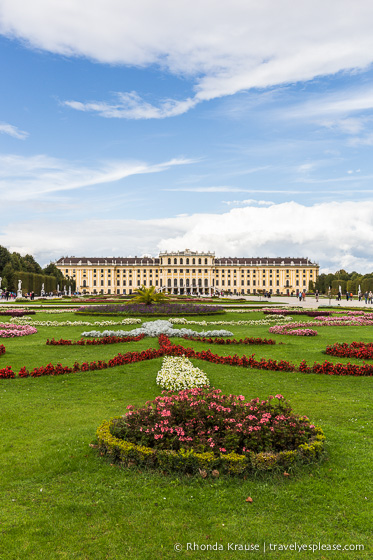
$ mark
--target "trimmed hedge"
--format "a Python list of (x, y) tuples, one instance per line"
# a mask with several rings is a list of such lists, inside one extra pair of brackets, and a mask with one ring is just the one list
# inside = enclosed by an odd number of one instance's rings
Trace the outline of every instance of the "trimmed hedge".
[(302, 444), (295, 450), (273, 453), (269, 452), (251, 453), (247, 456), (241, 455), (236, 453), (222, 454), (218, 457), (211, 452), (197, 453), (192, 450), (158, 450), (128, 442), (112, 435), (111, 428), (115, 425), (115, 421), (122, 418), (118, 417), (102, 423), (96, 431), (100, 452), (109, 456), (111, 461), (117, 462), (126, 467), (131, 467), (135, 466), (153, 468), (169, 471), (176, 471), (187, 474), (196, 474), (203, 471), (203, 478), (217, 470), (218, 474), (235, 475), (240, 475), (252, 473), (256, 471), (270, 471), (281, 468), (288, 468), (296, 463), (307, 463), (312, 462), (320, 458), (324, 450), (324, 443), (325, 437), (321, 428), (316, 427), (316, 436), (306, 444)]

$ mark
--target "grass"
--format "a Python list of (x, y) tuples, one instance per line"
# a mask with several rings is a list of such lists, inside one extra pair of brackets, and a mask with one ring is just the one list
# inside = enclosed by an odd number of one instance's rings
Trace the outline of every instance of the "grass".
[[(252, 478), (228, 478), (206, 479), (119, 468), (97, 454), (97, 450), (88, 445), (94, 441), (96, 428), (105, 419), (124, 413), (128, 404), (141, 405), (161, 393), (155, 382), (161, 359), (106, 370), (72, 374), (66, 376), (4, 380), (0, 381), (0, 469), (0, 559), (82, 559), (99, 560), (103, 559), (246, 558), (252, 554), (257, 558), (294, 559), (299, 554), (289, 550), (269, 551), (269, 545), (312, 544), (364, 545), (365, 551), (302, 551), (300, 558), (334, 559), (343, 558), (357, 560), (371, 557), (372, 459), (371, 444), (372, 426), (371, 379), (251, 370), (191, 360), (209, 375), (211, 384), (229, 393), (244, 394), (247, 399), (281, 393), (289, 400), (295, 412), (306, 415), (325, 431), (327, 456), (323, 462), (290, 472), (290, 476), (258, 475)], [(7, 351), (0, 359), (0, 366), (11, 365), (16, 370), (25, 365), (30, 368), (51, 362), (72, 365), (74, 361), (108, 359), (119, 352), (157, 347), (157, 340), (145, 339), (135, 343), (94, 347), (52, 347), (44, 345), (46, 338), (79, 338), (82, 331), (90, 327), (39, 327), (36, 335), (14, 339), (1, 339)], [(284, 358), (298, 364), (304, 358), (308, 361), (349, 361), (321, 354), (326, 345), (336, 342), (371, 341), (370, 327), (320, 327), (318, 337), (269, 336), (267, 327), (228, 326), (236, 338), (247, 336), (271, 337), (282, 343), (274, 346), (211, 346), (212, 352), (223, 355), (255, 353), (257, 357)], [(228, 549), (229, 544), (258, 544), (260, 550), (254, 553)], [(42, 320), (73, 320), (71, 314), (51, 315), (39, 313), (34, 318)], [(184, 345), (206, 350), (209, 345), (185, 340)], [(243, 314), (228, 313), (223, 319), (244, 320)], [(249, 314), (248, 320), (263, 318), (263, 313)], [(222, 551), (204, 549), (207, 545), (224, 547)], [(176, 542), (183, 546), (181, 553), (173, 549)]]

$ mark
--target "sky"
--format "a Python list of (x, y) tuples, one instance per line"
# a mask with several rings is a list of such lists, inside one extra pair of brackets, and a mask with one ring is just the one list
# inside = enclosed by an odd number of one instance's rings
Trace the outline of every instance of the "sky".
[(42, 266), (63, 256), (104, 257), (158, 255), (159, 251), (188, 250), (213, 251), (219, 257), (307, 257), (320, 264), (321, 272), (344, 270), (364, 273), (373, 272), (373, 3), (369, 0), (296, 1), (292, 0), (197, 0), (63, 0), (0, 0), (0, 245), (22, 254), (31, 253)]

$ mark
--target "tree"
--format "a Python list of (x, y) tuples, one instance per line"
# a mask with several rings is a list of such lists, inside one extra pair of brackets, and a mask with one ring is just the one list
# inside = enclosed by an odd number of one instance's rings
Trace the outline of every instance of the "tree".
[(15, 273), (10, 262), (8, 262), (4, 267), (2, 271), (2, 288), (6, 288), (9, 290), (15, 290)]
[(154, 285), (149, 288), (143, 286), (137, 290), (135, 297), (131, 299), (129, 303), (142, 303), (146, 305), (150, 305), (156, 303), (164, 301), (167, 297), (162, 293), (155, 293), (155, 289)]
[(32, 255), (27, 254), (23, 257), (21, 257), (21, 259), (23, 263), (23, 269), (28, 272), (34, 273), (41, 274), (42, 272), (41, 266), (37, 263)]
[(5, 266), (11, 259), (10, 252), (4, 247), (0, 245), (0, 273), (2, 272)]

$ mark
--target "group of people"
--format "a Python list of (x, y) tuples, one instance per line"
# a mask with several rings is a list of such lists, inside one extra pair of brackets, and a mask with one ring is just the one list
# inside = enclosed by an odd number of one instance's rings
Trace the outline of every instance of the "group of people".
[(11, 300), (15, 300), (15, 299), (17, 296), (18, 295), (14, 292), (13, 292), (6, 290), (7, 291), (3, 290), (4, 291), (0, 291), (0, 298), (8, 301)]
[[(359, 291), (358, 295), (358, 299), (359, 303), (363, 299), (365, 300), (365, 304), (372, 304), (373, 302), (373, 292), (371, 291), (366, 291), (363, 295), (363, 293)], [(346, 294), (346, 301), (353, 301), (353, 293), (347, 291)], [(341, 301), (342, 297), (342, 293), (339, 291), (337, 294), (336, 299), (337, 301)]]
[[(373, 292), (371, 291), (366, 291), (364, 294), (364, 298), (366, 305), (367, 303), (372, 304), (373, 302)], [(359, 300), (360, 302), (360, 299)]]

